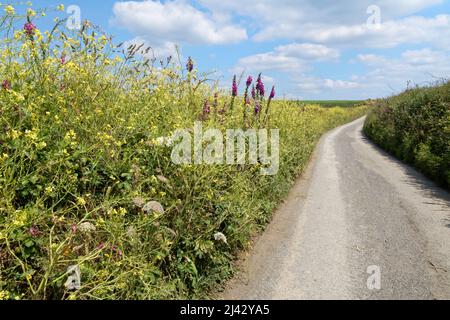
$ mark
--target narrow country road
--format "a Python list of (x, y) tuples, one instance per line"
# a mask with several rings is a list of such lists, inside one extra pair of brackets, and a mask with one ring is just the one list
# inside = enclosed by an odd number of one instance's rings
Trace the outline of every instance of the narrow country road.
[[(221, 298), (226, 299), (450, 299), (450, 194), (425, 178), (410, 167), (403, 164), (376, 147), (361, 134), (364, 119), (360, 119), (332, 131), (322, 138), (309, 167), (291, 191), (289, 196), (274, 216), (274, 220), (248, 253), (237, 276), (229, 282)], [(369, 278), (380, 279), (380, 290), (367, 285)], [(370, 265), (377, 270), (372, 276), (367, 272)]]

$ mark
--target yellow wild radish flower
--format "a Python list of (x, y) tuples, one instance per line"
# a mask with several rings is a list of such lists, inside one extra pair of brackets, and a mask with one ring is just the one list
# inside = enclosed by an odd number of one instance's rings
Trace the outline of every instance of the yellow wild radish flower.
[(96, 224), (97, 226), (101, 226), (105, 224), (105, 220), (101, 217), (97, 219)]
[(9, 157), (10, 156), (6, 153), (3, 153), (0, 157), (0, 162), (2, 162), (8, 159)]
[(22, 132), (18, 131), (14, 129), (13, 129), (8, 133), (8, 137), (12, 139), (13, 140), (15, 140), (21, 136)]
[(26, 212), (25, 212), (18, 210), (17, 212), (16, 210), (16, 215), (14, 220), (13, 221), (13, 225), (20, 228), (20, 227), (24, 227), (22, 226), (26, 225), (27, 220), (27, 216)]
[(10, 295), (8, 291), (3, 290), (1, 291), (0, 292), (0, 300), (8, 300), (10, 297)]
[(34, 128), (31, 130), (26, 130), (25, 133), (25, 137), (27, 137), (29, 139), (34, 141), (37, 140), (39, 131), (37, 131), (39, 130)]
[(114, 208), (108, 211), (108, 214), (111, 216), (118, 216), (122, 217), (126, 215), (127, 211), (127, 210), (121, 207), (117, 209)]
[(78, 203), (76, 204), (82, 206), (86, 205), (86, 200), (82, 197), (77, 197), (76, 202)]
[(57, 6), (57, 10), (61, 11), (65, 11), (65, 7), (64, 4), (61, 4)]
[(65, 136), (64, 140), (68, 141), (69, 142), (75, 140), (76, 140), (77, 136), (75, 132), (72, 129), (68, 131)]
[(36, 12), (32, 9), (30, 7), (27, 11), (27, 15), (30, 17), (32, 17), (36, 16)]
[(120, 216), (125, 216), (127, 212), (128, 211), (124, 208), (120, 207), (117, 211)]
[(42, 42), (43, 38), (43, 36), (41, 32), (37, 29), (35, 31), (35, 35), (38, 42)]
[(19, 30), (16, 30), (14, 33), (14, 38), (15, 40), (19, 40), (23, 35), (24, 34), (23, 31)]
[[(104, 34), (103, 36), (101, 36), (98, 40), (99, 43), (104, 45), (105, 44), (107, 43), (108, 39)], [(96, 39), (91, 39), (94, 40)]]
[(6, 6), (4, 10), (5, 10), (5, 12), (9, 15), (13, 15), (15, 14), (15, 10), (13, 6), (9, 5), (7, 6)]
[(47, 195), (51, 195), (53, 193), (54, 189), (52, 186), (49, 186), (45, 188), (45, 194)]
[(46, 146), (47, 148), (47, 146), (46, 142), (39, 142), (41, 143), (37, 143), (36, 146), (37, 149), (40, 150), (44, 149)]

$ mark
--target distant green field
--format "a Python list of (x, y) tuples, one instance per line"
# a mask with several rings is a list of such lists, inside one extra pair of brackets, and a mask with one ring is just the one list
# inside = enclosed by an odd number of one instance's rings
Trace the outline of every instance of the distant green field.
[(314, 104), (319, 105), (325, 107), (352, 107), (360, 105), (364, 103), (364, 101), (362, 100), (301, 100), (300, 103), (307, 104)]

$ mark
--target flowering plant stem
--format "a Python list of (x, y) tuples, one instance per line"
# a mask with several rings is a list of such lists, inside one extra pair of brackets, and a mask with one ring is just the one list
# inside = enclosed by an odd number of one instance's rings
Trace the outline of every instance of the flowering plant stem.
[(243, 112), (243, 120), (244, 126), (248, 127), (247, 126), (247, 116), (248, 98), (248, 92), (249, 88), (247, 85), (247, 87), (244, 94)]
[(230, 107), (230, 110), (233, 110), (235, 101), (235, 96), (232, 96)]
[(270, 107), (272, 99), (269, 99), (267, 105), (266, 110), (265, 108), (265, 113), (263, 122), (265, 125), (269, 125), (270, 111)]

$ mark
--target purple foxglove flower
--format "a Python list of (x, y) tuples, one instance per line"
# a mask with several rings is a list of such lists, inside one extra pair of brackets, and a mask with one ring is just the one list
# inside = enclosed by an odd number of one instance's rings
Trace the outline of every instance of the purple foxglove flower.
[(252, 88), (251, 94), (253, 99), (256, 99), (256, 90), (254, 85)]
[(2, 83), (2, 88), (5, 90), (11, 90), (11, 85), (9, 81), (8, 80), (4, 80)]
[(265, 94), (265, 89), (264, 84), (262, 80), (261, 74), (259, 74), (257, 81), (256, 87), (257, 91), (258, 92), (260, 96), (264, 96)]
[(194, 63), (191, 57), (189, 57), (188, 60), (186, 67), (186, 68), (188, 72), (192, 72), (194, 68)]
[(25, 22), (24, 29), (25, 33), (29, 36), (30, 36), (34, 35), (36, 28), (36, 27), (33, 23), (29, 22), (27, 22), (26, 24)]
[(210, 107), (208, 100), (205, 100), (204, 104), (203, 113), (205, 114), (209, 114), (211, 110)]
[(235, 97), (238, 95), (238, 89), (237, 84), (236, 77), (235, 75), (233, 79), (232, 90), (232, 96)]
[(260, 85), (262, 82), (262, 76), (261, 72), (258, 76), (256, 83), (256, 89), (259, 90)]
[(258, 102), (256, 102), (254, 111), (256, 116), (257, 115), (260, 113), (261, 109), (260, 103)]
[(269, 98), (272, 99), (275, 97), (275, 86), (273, 86), (271, 91), (270, 96)]
[(253, 81), (253, 79), (251, 75), (247, 78), (246, 84), (247, 88), (249, 88)]
[(65, 64), (66, 60), (66, 56), (63, 54), (61, 57), (61, 64)]

